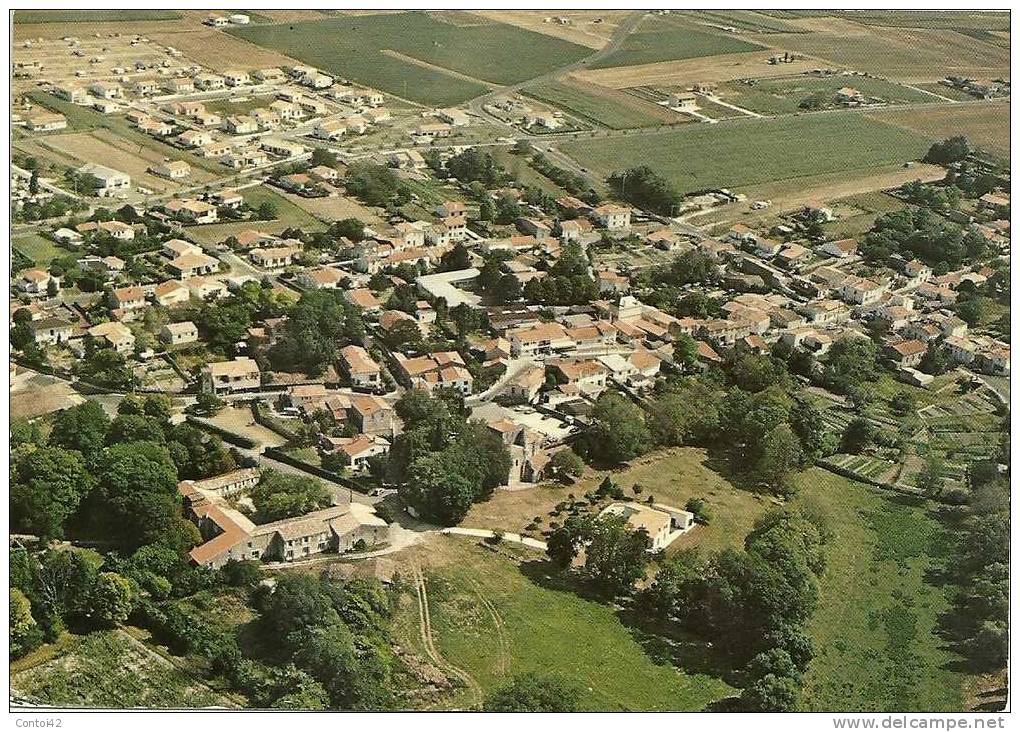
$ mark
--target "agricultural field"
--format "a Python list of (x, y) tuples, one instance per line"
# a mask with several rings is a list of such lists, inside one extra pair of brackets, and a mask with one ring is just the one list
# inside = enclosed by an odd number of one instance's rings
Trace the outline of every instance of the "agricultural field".
[[(771, 499), (736, 488), (714, 469), (713, 461), (704, 450), (695, 448), (672, 448), (658, 451), (637, 459), (623, 470), (612, 473), (612, 479), (629, 495), (634, 495), (641, 501), (653, 495), (656, 502), (682, 508), (691, 497), (704, 497), (715, 518), (708, 526), (699, 526), (670, 545), (670, 551), (689, 546), (716, 548), (740, 545), (756, 519), (772, 505)], [(497, 491), (489, 501), (474, 505), (460, 525), (469, 528), (499, 528), (513, 532), (522, 532), (536, 516), (542, 518), (541, 528), (545, 529), (558, 518), (553, 514), (556, 504), (568, 500), (569, 494), (579, 497), (598, 486), (607, 473), (589, 470), (573, 485), (547, 484), (520, 491)], [(634, 485), (640, 486), (640, 493), (634, 494)]]
[(723, 33), (704, 30), (693, 24), (666, 17), (645, 18), (635, 31), (628, 36), (619, 49), (598, 60), (590, 67), (595, 69), (637, 65), (691, 58), (722, 56), (728, 54), (761, 50), (762, 46)]
[(836, 93), (838, 89), (848, 86), (858, 89), (865, 97), (880, 99), (890, 104), (907, 103), (926, 103), (936, 101), (931, 95), (897, 84), (880, 79), (857, 76), (838, 76), (823, 78), (798, 76), (791, 78), (753, 80), (753, 84), (730, 82), (721, 86), (717, 93), (720, 98), (730, 103), (764, 115), (794, 114), (804, 110), (799, 106), (808, 98), (828, 98), (827, 106), (836, 106)]
[(68, 638), (56, 651), (55, 657), (46, 658), (49, 647), (44, 647), (17, 662), (11, 669), (11, 694), (38, 703), (61, 707), (80, 707), (120, 709), (141, 707), (162, 709), (177, 708), (228, 707), (237, 705), (211, 689), (201, 680), (174, 664), (171, 660), (148, 647), (124, 630), (114, 630)]
[(588, 84), (567, 78), (530, 87), (525, 91), (528, 96), (557, 107), (582, 120), (613, 129), (620, 129), (657, 126), (687, 122), (690, 118), (649, 101), (617, 90)]
[(949, 29), (913, 28), (896, 28), (863, 25), (846, 18), (817, 18), (800, 21), (797, 26), (812, 32), (781, 34), (748, 34), (747, 37), (780, 49), (807, 55), (835, 67), (849, 68), (903, 81), (936, 81), (950, 74), (980, 78), (1009, 75), (1009, 50), (999, 45), (983, 41)]
[(13, 24), (69, 23), (84, 20), (91, 22), (127, 22), (177, 20), (185, 16), (181, 12), (169, 10), (89, 10), (86, 14), (81, 11), (65, 10), (18, 10), (14, 12)]
[(820, 581), (819, 607), (807, 624), (817, 652), (807, 672), (801, 706), (806, 711), (949, 711), (963, 708), (963, 686), (970, 678), (956, 670), (959, 660), (940, 636), (939, 619), (950, 608), (945, 588), (936, 577), (952, 552), (952, 537), (930, 503), (869, 487), (816, 468), (796, 477), (799, 493), (793, 503), (824, 513), (833, 536), (827, 544), (827, 568)]
[(574, 141), (563, 144), (560, 149), (579, 163), (605, 176), (615, 171), (643, 164), (651, 165), (684, 192), (723, 187), (743, 190), (752, 186), (794, 180), (804, 177), (839, 173), (845, 178), (869, 173), (876, 168), (894, 165), (917, 159), (927, 150), (928, 142), (920, 136), (856, 113), (811, 115), (773, 119), (747, 119), (727, 123), (731, 132), (722, 143), (713, 125), (692, 125), (672, 131), (646, 134), (639, 137)]
[(767, 15), (763, 12), (746, 10), (727, 10), (723, 11), (705, 10), (681, 11), (674, 14), (694, 22), (710, 26), (719, 29), (731, 28), (741, 32), (760, 33), (789, 33), (804, 32), (795, 25)]
[(559, 38), (594, 49), (600, 49), (606, 45), (615, 30), (633, 11), (621, 10), (556, 10), (557, 17), (564, 17), (570, 22), (566, 25), (553, 22), (546, 22), (546, 14), (525, 10), (486, 9), (469, 11), (471, 14)]
[[(560, 589), (546, 579), (545, 558), (536, 552), (522, 553), (504, 546), (492, 551), (463, 537), (435, 536), (416, 552), (427, 565), (426, 572), (430, 615), (435, 646), (446, 661), (462, 669), (472, 682), (447, 703), (454, 708), (462, 708), (515, 674), (527, 672), (554, 673), (581, 687), (580, 707), (587, 711), (694, 711), (735, 693), (715, 672), (704, 644), (691, 638), (664, 639), (630, 625), (610, 606), (585, 599), (566, 588)], [(401, 644), (424, 656), (416, 601), (407, 593), (402, 597), (396, 624)]]
[(1010, 155), (1010, 110), (1008, 101), (997, 101), (947, 105), (926, 109), (923, 115), (905, 110), (877, 110), (867, 115), (873, 119), (898, 126), (933, 140), (943, 139), (955, 135), (965, 135), (973, 145), (983, 148), (1007, 162)]
[(478, 25), (462, 26), (442, 20), (442, 14), (408, 13), (336, 18), (312, 22), (233, 29), (232, 34), (261, 46), (271, 48), (307, 63), (399, 97), (428, 105), (441, 106), (453, 105), (485, 92), (491, 84), (514, 84), (581, 59), (591, 51), (587, 48), (545, 35), (481, 18)]

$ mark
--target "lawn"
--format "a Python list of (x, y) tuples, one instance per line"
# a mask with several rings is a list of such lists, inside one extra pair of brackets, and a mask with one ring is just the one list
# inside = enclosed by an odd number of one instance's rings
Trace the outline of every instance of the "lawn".
[(527, 95), (560, 108), (577, 118), (614, 129), (657, 126), (688, 121), (685, 117), (653, 103), (624, 92), (594, 85), (561, 81), (554, 81), (528, 88)]
[(62, 707), (122, 708), (192, 708), (214, 706), (235, 706), (232, 702), (216, 693), (203, 682), (121, 630), (92, 633), (69, 640), (56, 657), (31, 667), (19, 666), (20, 670), (11, 673), (11, 692), (40, 704)]
[[(694, 448), (672, 448), (657, 451), (636, 460), (624, 469), (612, 473), (612, 480), (623, 488), (626, 494), (642, 501), (653, 495), (656, 502), (682, 508), (691, 497), (704, 497), (713, 515), (711, 525), (698, 527), (672, 544), (669, 551), (694, 545), (712, 549), (740, 545), (756, 519), (771, 506), (770, 499), (736, 488), (712, 468), (712, 462), (705, 450)], [(561, 519), (550, 514), (558, 503), (567, 501), (570, 493), (579, 498), (600, 484), (606, 472), (589, 470), (573, 485), (547, 484), (520, 491), (497, 491), (489, 501), (474, 505), (460, 525), (465, 527), (498, 529), (520, 532), (537, 516), (542, 517), (542, 529), (549, 528), (550, 523)], [(632, 492), (635, 485), (642, 486), (639, 495)]]
[(1010, 153), (1010, 113), (1009, 100), (1002, 101), (947, 105), (942, 107), (926, 109), (923, 115), (909, 110), (877, 110), (868, 114), (873, 119), (898, 126), (932, 140), (938, 140), (957, 135), (965, 135), (972, 144), (987, 150), (1007, 163)]
[(794, 504), (821, 510), (834, 534), (827, 546), (827, 569), (820, 582), (820, 605), (807, 626), (818, 653), (806, 674), (802, 706), (805, 711), (869, 711), (874, 712), (961, 711), (964, 705), (961, 686), (968, 677), (950, 669), (960, 659), (946, 647), (938, 632), (938, 617), (950, 607), (945, 591), (934, 578), (950, 552), (951, 538), (926, 503), (865, 486), (816, 468), (796, 477), (799, 493)]
[(869, 172), (878, 167), (898, 164), (921, 157), (929, 143), (918, 135), (855, 113), (827, 113), (784, 118), (734, 120), (718, 125), (689, 125), (675, 130), (608, 139), (593, 139), (565, 143), (560, 148), (582, 165), (605, 175), (637, 165), (650, 165), (685, 192), (721, 187), (736, 188), (833, 173), (856, 171)]
[(797, 113), (801, 102), (815, 94), (827, 94), (831, 103), (835, 107), (836, 90), (850, 85), (869, 97), (878, 98), (890, 103), (928, 103), (936, 100), (929, 95), (885, 80), (862, 77), (841, 77), (817, 78), (799, 76), (792, 78), (770, 79), (759, 79), (753, 86), (736, 82), (730, 82), (721, 86), (719, 94), (725, 101), (759, 113), (768, 115)]
[[(575, 593), (545, 586), (541, 555), (527, 554), (525, 563), (518, 569), (518, 553), (502, 546), (498, 551), (487, 550), (462, 537), (436, 536), (425, 547), (431, 565), (426, 575), (432, 626), (439, 652), (451, 663), (466, 671), (487, 692), (517, 673), (531, 672), (556, 673), (581, 688), (581, 708), (592, 711), (694, 711), (735, 692), (714, 674), (686, 669), (706, 667), (704, 644), (688, 640), (671, 643), (624, 624), (613, 607), (581, 598)], [(404, 602), (396, 623), (404, 647), (421, 649), (416, 604)], [(462, 697), (452, 701), (462, 708), (470, 699)]]
[(33, 261), (36, 266), (47, 268), (54, 258), (68, 254), (68, 251), (59, 247), (52, 241), (35, 232), (13, 238), (10, 243), (12, 247)]
[(691, 23), (676, 21), (666, 18), (646, 18), (638, 28), (626, 38), (619, 49), (598, 60), (590, 68), (607, 68), (645, 64), (667, 61), (763, 50), (763, 46), (735, 38), (725, 34), (703, 30)]
[(574, 62), (589, 54), (592, 50), (562, 40), (514, 26), (494, 22), (468, 26), (458, 26), (426, 13), (415, 12), (335, 18), (299, 23), (231, 29), (231, 33), (261, 46), (268, 47), (330, 72), (419, 103), (438, 106), (453, 105), (485, 92), (488, 87), (483, 81), (498, 84), (514, 84)]

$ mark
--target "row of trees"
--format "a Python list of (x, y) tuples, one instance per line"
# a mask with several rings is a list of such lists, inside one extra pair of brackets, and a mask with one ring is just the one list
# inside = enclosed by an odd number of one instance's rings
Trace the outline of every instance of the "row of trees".
[(611, 174), (607, 179), (607, 183), (616, 198), (632, 203), (636, 207), (668, 216), (674, 215), (683, 198), (680, 193), (669, 180), (648, 166), (639, 166)]
[(988, 241), (981, 233), (973, 229), (965, 230), (958, 225), (946, 221), (927, 208), (908, 208), (880, 216), (860, 244), (861, 253), (867, 260), (884, 264), (889, 262), (893, 255), (920, 259), (937, 271), (944, 272), (982, 260), (989, 251)]

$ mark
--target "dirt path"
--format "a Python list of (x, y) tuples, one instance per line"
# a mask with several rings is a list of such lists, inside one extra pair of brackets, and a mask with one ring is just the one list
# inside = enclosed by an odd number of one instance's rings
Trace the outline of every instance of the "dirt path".
[(480, 79), (412, 57), (391, 49), (383, 49), (381, 53), (392, 58), (421, 67), (468, 82), (484, 86), (491, 89), (501, 89), (499, 85)]
[(481, 708), (484, 696), (481, 687), (473, 677), (465, 671), (451, 664), (443, 658), (435, 644), (432, 630), (425, 577), (420, 567), (416, 565), (412, 569), (416, 586), (416, 593), (419, 609), (419, 630), (422, 641), (428, 655), (433, 663), (439, 668), (450, 675), (460, 678), (470, 691), (474, 699), (474, 708)]
[(482, 605), (487, 611), (492, 619), (496, 631), (499, 656), (496, 666), (496, 671), (501, 677), (506, 676), (511, 658), (509, 643), (506, 637), (504, 620), (493, 602), (486, 597), (483, 588), (472, 578), (470, 583), (475, 594)]

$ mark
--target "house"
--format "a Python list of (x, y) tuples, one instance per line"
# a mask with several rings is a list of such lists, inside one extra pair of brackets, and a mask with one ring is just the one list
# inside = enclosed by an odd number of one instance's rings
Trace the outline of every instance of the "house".
[(164, 90), (173, 95), (192, 93), (195, 89), (194, 83), (191, 78), (182, 77), (177, 78), (172, 78), (166, 81), (163, 86)]
[(340, 172), (334, 168), (322, 165), (309, 168), (307, 173), (315, 179), (321, 181), (332, 183), (338, 183), (340, 179)]
[(298, 284), (307, 289), (336, 289), (346, 276), (343, 271), (330, 267), (322, 267), (315, 269), (308, 269), (304, 270), (298, 275), (297, 280)]
[(53, 94), (59, 98), (77, 105), (84, 105), (88, 104), (89, 94), (85, 88), (75, 85), (58, 85), (53, 88)]
[(219, 260), (201, 252), (186, 252), (170, 261), (166, 267), (180, 280), (187, 280), (193, 277), (213, 274), (219, 270)]
[(351, 304), (364, 310), (369, 313), (378, 312), (381, 310), (381, 303), (370, 289), (366, 288), (358, 288), (344, 291), (344, 298)]
[(161, 340), (169, 345), (179, 345), (197, 342), (198, 338), (198, 330), (196, 325), (190, 321), (182, 321), (184, 322), (169, 323), (163, 327), (160, 333)]
[(142, 308), (146, 306), (144, 289), (139, 286), (130, 286), (111, 290), (109, 295), (109, 299), (111, 307), (122, 310), (130, 310)]
[(238, 357), (230, 361), (218, 362), (205, 365), (201, 371), (201, 383), (203, 390), (214, 394), (233, 393), (241, 391), (256, 389), (261, 385), (261, 375), (258, 365), (253, 359), (246, 357)]
[(235, 209), (239, 208), (244, 204), (244, 200), (243, 196), (232, 189), (226, 189), (210, 194), (209, 199), (218, 207), (225, 207)]
[(855, 106), (865, 101), (864, 95), (858, 90), (852, 87), (843, 87), (836, 91), (837, 100), (842, 104), (850, 106)]
[(31, 269), (22, 272), (19, 276), (18, 280), (19, 288), (27, 293), (34, 294), (46, 294), (52, 281), (59, 290), (59, 279), (40, 269)]
[(698, 110), (698, 100), (697, 95), (689, 92), (682, 92), (669, 95), (666, 106), (677, 111), (684, 112), (691, 112)]
[(354, 472), (362, 472), (368, 469), (370, 460), (374, 457), (388, 454), (390, 443), (384, 437), (360, 434), (354, 437), (322, 437), (320, 444), (326, 453), (340, 455), (344, 459), (345, 467)]
[(545, 382), (545, 370), (541, 365), (533, 364), (516, 374), (506, 385), (504, 393), (515, 400), (527, 403), (533, 403)]
[(216, 159), (225, 158), (233, 152), (233, 146), (231, 142), (227, 141), (214, 141), (201, 147), (198, 152), (203, 158), (212, 159)]
[(555, 322), (549, 322), (518, 327), (508, 330), (506, 336), (511, 345), (511, 352), (514, 357), (526, 356), (531, 357), (541, 354), (547, 354), (557, 351), (563, 351), (573, 348), (576, 344), (568, 334), (563, 325)]
[(694, 527), (694, 515), (689, 512), (665, 506), (639, 504), (632, 502), (617, 502), (611, 504), (600, 512), (599, 517), (608, 516), (622, 517), (632, 531), (644, 531), (650, 541), (649, 552), (658, 552), (664, 549), (681, 534)]
[(123, 89), (119, 84), (108, 82), (96, 82), (89, 86), (89, 91), (93, 96), (108, 100), (119, 99), (123, 99)]
[(339, 354), (342, 366), (349, 377), (353, 386), (362, 388), (375, 389), (381, 385), (381, 369), (364, 348), (356, 345), (348, 345), (340, 350)]
[(130, 329), (119, 321), (108, 321), (89, 328), (88, 333), (90, 337), (101, 341), (121, 354), (129, 354), (134, 350), (135, 338)]
[(113, 195), (119, 191), (123, 191), (129, 188), (131, 184), (131, 178), (126, 174), (105, 166), (94, 164), (86, 164), (78, 169), (78, 173), (86, 177), (91, 183), (94, 195), (102, 197)]
[(560, 238), (565, 242), (576, 241), (591, 233), (592, 229), (591, 223), (585, 219), (574, 219), (560, 222)]
[(304, 154), (305, 150), (304, 146), (290, 141), (274, 138), (263, 138), (260, 142), (262, 149), (270, 154), (282, 157), (295, 157)]
[(153, 165), (148, 168), (148, 171), (158, 176), (173, 180), (179, 180), (188, 177), (191, 172), (190, 165), (184, 161), (179, 160), (177, 161), (165, 161), (162, 163)]
[(470, 125), (470, 117), (467, 112), (459, 109), (451, 108), (437, 110), (435, 116), (442, 121), (455, 127)]
[(227, 294), (228, 288), (222, 281), (211, 277), (203, 276), (196, 276), (187, 280), (186, 284), (192, 297), (200, 300), (207, 301), (211, 299), (216, 299)]
[(395, 431), (394, 419), (395, 412), (392, 406), (381, 397), (371, 394), (352, 394), (349, 399), (350, 404), (346, 411), (348, 419), (361, 434), (388, 436), (392, 437)]
[(67, 128), (67, 121), (64, 115), (46, 110), (42, 110), (29, 114), (26, 120), (26, 126), (28, 130), (35, 132), (48, 132)]
[(312, 134), (315, 138), (334, 142), (340, 140), (346, 133), (348, 129), (347, 125), (343, 120), (337, 119), (331, 119), (327, 120), (321, 120), (313, 127)]
[(983, 370), (995, 375), (1010, 376), (1010, 347), (1000, 346), (991, 349), (982, 354), (980, 361)]
[(195, 87), (200, 90), (207, 91), (223, 89), (225, 85), (225, 80), (223, 76), (217, 74), (207, 73), (197, 75), (194, 79)]
[(835, 258), (844, 258), (851, 257), (857, 254), (858, 248), (858, 242), (854, 239), (850, 238), (826, 242), (820, 247), (821, 251)]
[(253, 134), (259, 132), (259, 124), (253, 117), (246, 115), (232, 115), (223, 120), (222, 125), (222, 129), (230, 134), (239, 135)]
[(202, 251), (201, 247), (191, 242), (181, 239), (174, 238), (164, 242), (162, 248), (161, 253), (168, 258), (173, 259), (185, 254), (198, 253)]
[(149, 117), (146, 117), (138, 122), (137, 128), (142, 132), (159, 137), (164, 137), (172, 135), (176, 128), (172, 123)]
[(471, 394), (474, 380), (459, 354), (454, 351), (427, 354), (416, 358), (409, 358), (399, 353), (394, 354), (400, 374), (410, 383), (412, 388), (420, 388), (430, 392), (437, 388), (451, 388), (466, 396)]
[(554, 359), (545, 363), (558, 384), (575, 386), (582, 394), (594, 396), (605, 389), (609, 370), (599, 361), (592, 359), (577, 360), (567, 359)]
[(249, 74), (244, 71), (228, 70), (222, 74), (226, 86), (233, 87), (241, 86), (250, 82)]
[(914, 367), (919, 363), (928, 349), (927, 344), (919, 340), (905, 340), (889, 345), (886, 350), (887, 355), (892, 363), (899, 367)]
[(607, 203), (596, 208), (592, 211), (592, 215), (597, 224), (609, 230), (613, 230), (629, 228), (631, 223), (631, 209), (628, 207), (620, 206), (615, 204)]
[(886, 283), (878, 283), (862, 277), (848, 276), (836, 290), (837, 294), (846, 302), (859, 305), (869, 305), (878, 301), (889, 287)]
[(190, 291), (188, 287), (181, 282), (176, 280), (169, 280), (157, 285), (154, 290), (153, 297), (154, 301), (159, 305), (167, 307), (187, 303), (190, 298)]
[(177, 140), (185, 147), (192, 148), (202, 147), (212, 143), (214, 139), (210, 132), (201, 130), (188, 130), (178, 136)]
[(174, 199), (163, 205), (166, 211), (173, 219), (192, 224), (202, 224), (215, 223), (218, 219), (218, 212), (215, 206), (196, 199)]
[(34, 340), (37, 345), (54, 345), (66, 342), (72, 337), (73, 331), (72, 323), (62, 318), (53, 316), (34, 319), (27, 324), (32, 331)]
[(62, 227), (54, 231), (52, 235), (53, 239), (65, 247), (75, 249), (81, 247), (84, 242), (84, 237), (78, 232), (70, 228)]
[(256, 80), (265, 84), (276, 84), (282, 82), (286, 78), (284, 72), (278, 68), (265, 68), (256, 70), (252, 74)]
[(284, 246), (280, 247), (274, 247), (254, 249), (249, 253), (251, 260), (258, 266), (269, 269), (278, 268), (289, 266), (293, 263), (293, 256), (300, 252), (299, 248), (292, 246)]

